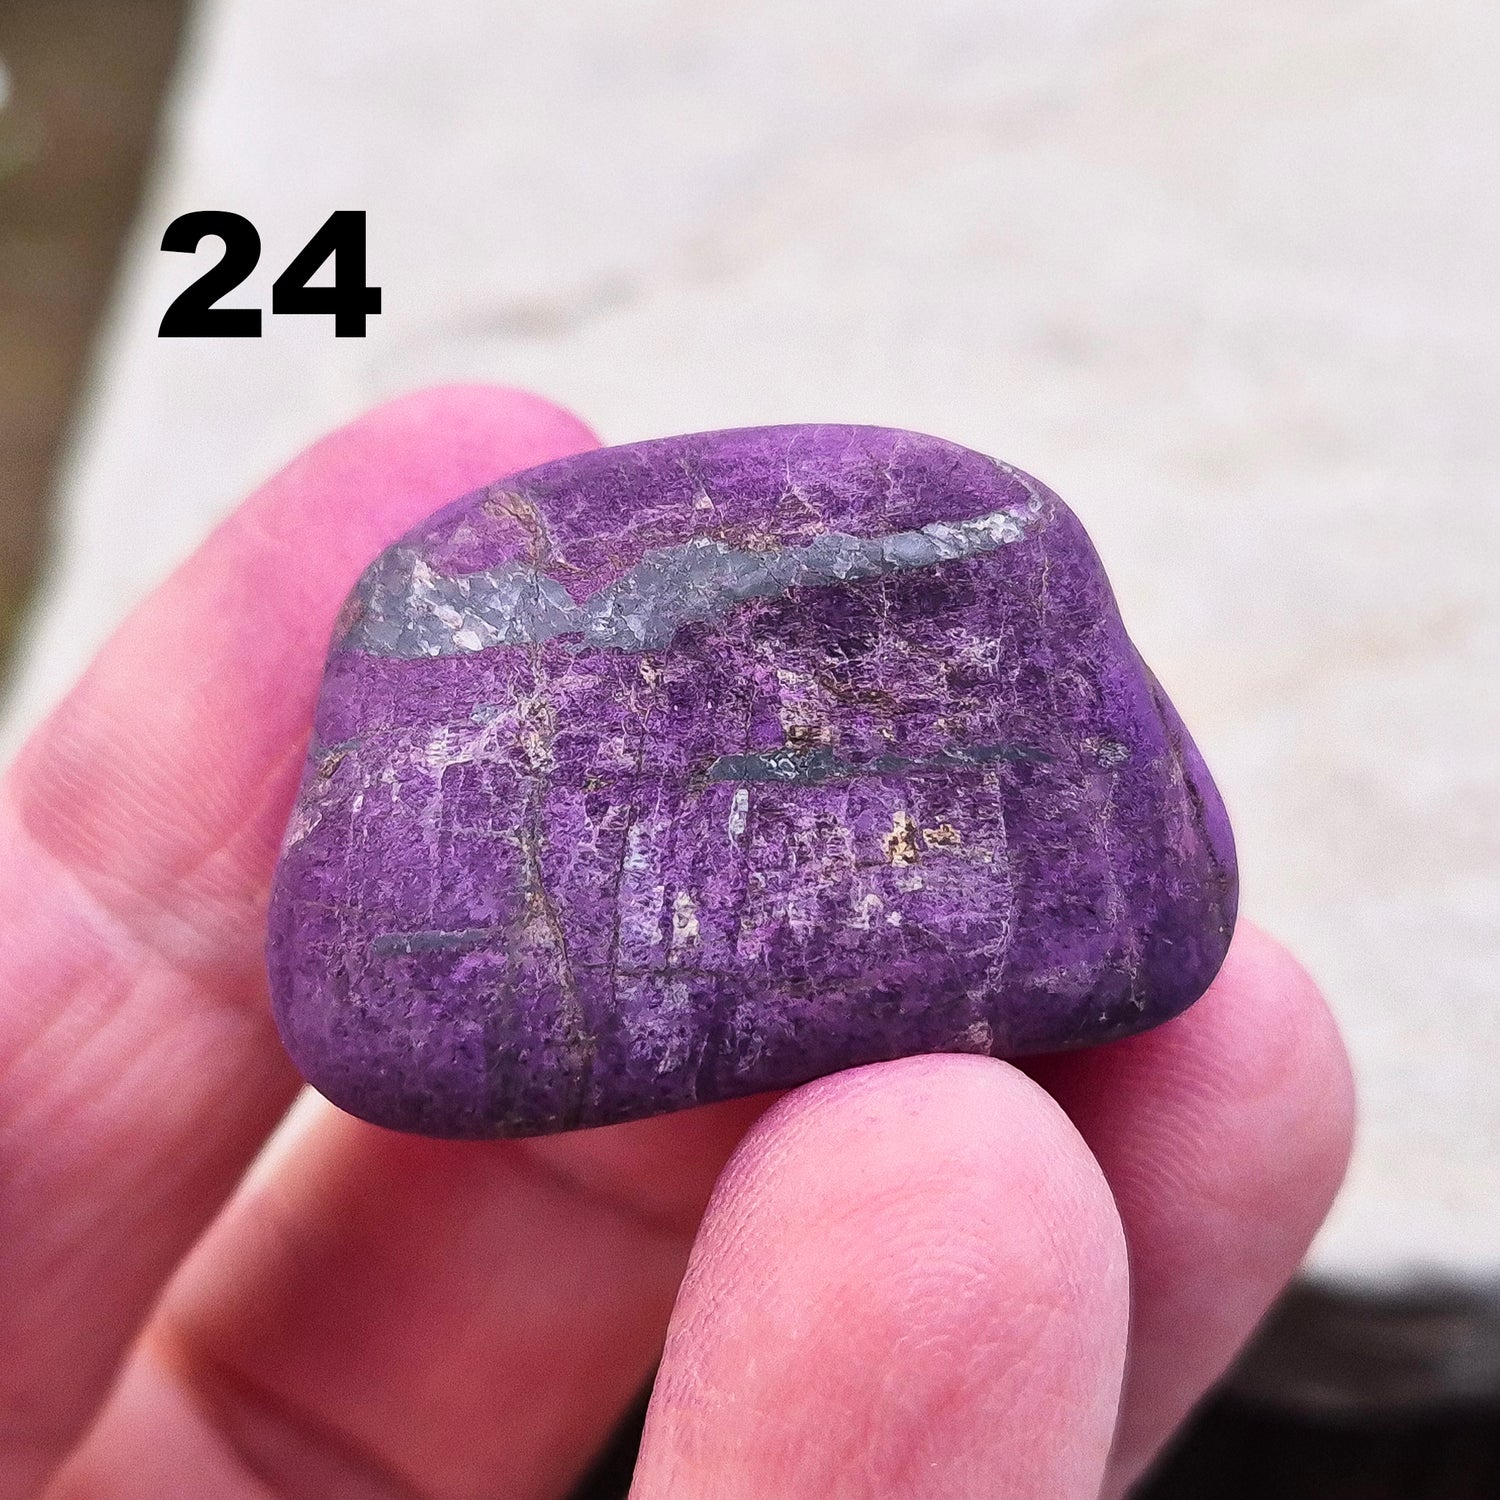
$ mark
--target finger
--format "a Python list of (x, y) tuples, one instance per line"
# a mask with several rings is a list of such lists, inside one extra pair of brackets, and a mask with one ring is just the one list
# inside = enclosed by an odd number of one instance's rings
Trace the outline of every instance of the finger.
[(325, 644), (340, 600), (373, 552), (439, 503), (502, 473), (591, 443), (579, 423), (534, 398), (471, 386), (399, 400), (316, 445), (253, 497), (119, 631), (78, 686), (21, 753), (0, 795), (0, 1144), (0, 1497), (32, 1494), (87, 1417), (161, 1281), (227, 1193), (296, 1087), (268, 1020), (261, 953), (265, 888), (296, 779)]
[(1308, 976), (1282, 947), (1242, 921), (1223, 969), (1207, 995), (1181, 1017), (1154, 1031), (1103, 1049), (1050, 1059), (1030, 1070), (1061, 1102), (1103, 1166), (1118, 1205), (1130, 1249), (1134, 1303), (1129, 1371), (1108, 1494), (1122, 1494), (1235, 1354), (1294, 1272), (1336, 1194), (1349, 1153), (1354, 1096), (1347, 1060), (1329, 1012)]
[(51, 1500), (201, 1500), (261, 1484), (288, 1500), (377, 1495), (555, 1500), (568, 1491), (650, 1376), (696, 1227), (713, 1181), (764, 1098), (541, 1141), (445, 1142), (395, 1135), (325, 1108), (272, 1172), (249, 1183), (189, 1258), (129, 1364), (123, 1385), (65, 1471)]
[(679, 1297), (650, 1409), (632, 1495), (638, 1500), (834, 1497), (846, 1500), (1003, 1495), (1014, 1500), (1094, 1500), (1106, 1462), (1124, 1360), (1128, 1295), (1121, 1229), (1102, 1176), (1081, 1140), (1051, 1099), (1015, 1069), (987, 1059), (932, 1057), (881, 1065), (829, 1078), (789, 1096), (751, 1131), (714, 1194)]

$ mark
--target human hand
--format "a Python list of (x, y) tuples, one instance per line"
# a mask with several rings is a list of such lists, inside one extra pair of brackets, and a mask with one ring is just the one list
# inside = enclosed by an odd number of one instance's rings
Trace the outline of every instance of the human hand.
[(968, 1056), (920, 1057), (836, 1075), (787, 1094), (555, 1138), (471, 1144), (398, 1137), (316, 1103), (240, 1182), (299, 1087), (270, 1022), (261, 952), (267, 884), (304, 753), (324, 645), (343, 594), (377, 550), (442, 502), (503, 474), (594, 444), (579, 423), (533, 397), (468, 386), (424, 393), (388, 405), (316, 445), (258, 492), (129, 620), (7, 774), (0, 819), (0, 1500), (314, 1500), (565, 1496), (662, 1357), (633, 1494), (644, 1500), (889, 1497), (1091, 1500), (1120, 1494), (1233, 1354), (1300, 1259), (1336, 1188), (1348, 1150), (1352, 1094), (1342, 1048), (1316, 990), (1281, 948), (1243, 923), (1221, 976), (1197, 1006), (1161, 1029), (1093, 1051), (1016, 1066)]

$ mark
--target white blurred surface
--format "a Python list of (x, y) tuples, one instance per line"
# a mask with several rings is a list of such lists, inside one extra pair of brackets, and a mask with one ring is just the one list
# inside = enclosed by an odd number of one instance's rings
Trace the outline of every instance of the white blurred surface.
[[(610, 440), (780, 420), (863, 420), (926, 429), (1022, 464), (1059, 489), (1096, 536), (1137, 639), (1182, 708), (1224, 786), (1242, 842), (1246, 911), (1290, 939), (1325, 985), (1348, 1031), (1364, 1094), (1363, 1140), (1348, 1188), (1314, 1255), (1316, 1270), (1365, 1283), (1500, 1270), (1500, 502), (1500, 10), (1483, 0), (855, 0), (734, 6), (705, 0), (427, 0), (217, 0), (206, 7), (176, 104), (166, 164), (142, 221), (71, 468), (56, 562), (7, 720), (11, 738), (64, 688), (108, 628), (258, 478), (307, 439), (380, 397), (425, 382), (476, 376), (533, 386), (578, 409)], [(169, 300), (218, 252), (208, 241), (194, 262), (155, 249), (171, 217), (202, 207), (237, 210), (260, 226), (266, 253), (237, 302), (269, 302), (269, 282), (334, 207), (369, 210), (371, 275), (386, 299), (366, 341), (335, 340), (326, 318), (267, 318), (261, 341), (157, 341), (156, 325)]]

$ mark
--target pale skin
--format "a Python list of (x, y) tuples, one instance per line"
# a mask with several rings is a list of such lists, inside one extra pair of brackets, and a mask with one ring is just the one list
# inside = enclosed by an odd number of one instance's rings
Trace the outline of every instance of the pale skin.
[(1345, 1057), (1323, 1001), (1293, 958), (1246, 922), (1210, 994), (1177, 1021), (1128, 1042), (1023, 1068), (976, 1057), (925, 1057), (860, 1069), (784, 1094), (534, 1142), (444, 1143), (394, 1135), (317, 1105), (246, 1181), (245, 1173), (299, 1089), (270, 1022), (261, 954), (267, 886), (305, 748), (324, 646), (341, 598), (375, 552), (440, 503), (503, 474), (595, 444), (587, 428), (537, 397), (465, 386), (408, 396), (329, 436), (265, 485), (123, 627), (8, 772), (0, 812), (0, 1500), (480, 1500), (562, 1500), (661, 1360), (633, 1494), (637, 1500), (1090, 1500), (1121, 1495), (1229, 1361), (1293, 1271), (1335, 1194), (1349, 1148), (1353, 1099)]

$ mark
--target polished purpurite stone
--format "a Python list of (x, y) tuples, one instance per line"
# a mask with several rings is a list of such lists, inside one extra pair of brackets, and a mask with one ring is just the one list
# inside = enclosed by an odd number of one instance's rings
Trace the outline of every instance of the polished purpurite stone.
[(624, 1120), (801, 1082), (852, 1065), (934, 1050), (1014, 1056), (1109, 1041), (1165, 1021), (1198, 998), (1221, 965), (1234, 923), (1237, 888), (1231, 833), (1217, 791), (1176, 713), (1127, 637), (1100, 563), (1079, 521), (1046, 486), (1010, 466), (933, 437), (867, 426), (790, 426), (693, 435), (595, 451), (506, 478), (441, 510), (374, 561), (336, 625), (307, 765), (272, 890), (268, 965), (284, 1043), (310, 1082), (342, 1108), (384, 1125), (441, 1136), (521, 1135)]

